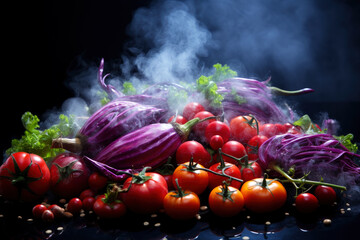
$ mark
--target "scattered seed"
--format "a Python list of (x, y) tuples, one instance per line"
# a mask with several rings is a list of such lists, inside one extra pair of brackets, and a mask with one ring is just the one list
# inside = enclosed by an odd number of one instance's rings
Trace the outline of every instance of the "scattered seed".
[(81, 217), (85, 217), (85, 213), (80, 213), (79, 217), (80, 216)]
[(291, 215), (287, 212), (285, 212), (285, 215), (287, 216)]
[(31, 218), (27, 219), (27, 222), (33, 222), (33, 220), (34, 219)]
[(63, 198), (59, 200), (59, 203), (64, 204), (66, 203), (66, 199)]
[(69, 212), (65, 211), (63, 214), (63, 216), (65, 216), (67, 218), (72, 218), (73, 216), (73, 214)]
[(248, 215), (246, 218), (249, 219), (252, 217)]
[(199, 220), (201, 219), (201, 215), (200, 214), (196, 214), (196, 219)]
[(351, 211), (351, 208), (348, 208), (345, 210), (350, 211)]
[(64, 228), (60, 226), (60, 227), (57, 228), (57, 231), (63, 231), (64, 229)]
[(245, 240), (249, 240), (251, 238), (247, 236), (243, 236), (242, 239)]
[(341, 214), (345, 214), (345, 210), (344, 209), (340, 209)]
[(161, 223), (155, 223), (154, 226), (156, 227), (160, 227), (161, 225)]
[(92, 214), (94, 212), (91, 210), (87, 213)]
[(0, 214), (0, 218), (3, 218), (5, 216), (2, 214)]
[(204, 205), (205, 206), (201, 206), (200, 209), (202, 211), (206, 211), (208, 208), (208, 206)]
[(348, 207), (351, 205), (348, 203), (344, 204)]
[(293, 202), (292, 206), (296, 207), (296, 204), (294, 203)]
[(145, 221), (143, 224), (144, 226), (148, 226), (149, 224), (149, 222)]
[(153, 218), (156, 218), (157, 216), (157, 214), (151, 214), (152, 219)]
[(24, 218), (21, 216), (16, 217), (19, 219), (20, 219)]
[(51, 231), (53, 230), (49, 229), (44, 232), (47, 234), (51, 234), (53, 232)]
[(266, 225), (270, 225), (272, 223), (270, 221), (266, 221), (265, 223)]
[(330, 220), (332, 219), (324, 219), (323, 222), (324, 225), (330, 225), (332, 221)]

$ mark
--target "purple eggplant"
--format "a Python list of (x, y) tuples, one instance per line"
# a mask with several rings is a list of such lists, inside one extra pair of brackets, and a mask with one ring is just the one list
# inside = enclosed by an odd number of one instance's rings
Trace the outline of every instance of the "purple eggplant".
[(124, 101), (120, 98), (108, 103), (93, 114), (85, 123), (79, 131), (75, 139), (65, 139), (61, 138), (53, 140), (53, 148), (60, 147), (73, 152), (81, 152), (89, 156), (93, 157), (101, 150), (116, 139), (126, 134), (142, 127), (146, 125), (159, 122), (163, 118), (167, 111), (150, 105), (144, 105), (136, 102), (128, 101)]
[(181, 143), (187, 139), (192, 127), (200, 121), (200, 118), (195, 118), (182, 125), (174, 122), (168, 123), (160, 123), (150, 124), (125, 135), (119, 138), (110, 144), (100, 152), (93, 158), (85, 157), (88, 163), (111, 179), (116, 181), (123, 180), (127, 175), (117, 174), (117, 170), (136, 171), (141, 169), (144, 167), (156, 168), (166, 162), (168, 158), (174, 154)]

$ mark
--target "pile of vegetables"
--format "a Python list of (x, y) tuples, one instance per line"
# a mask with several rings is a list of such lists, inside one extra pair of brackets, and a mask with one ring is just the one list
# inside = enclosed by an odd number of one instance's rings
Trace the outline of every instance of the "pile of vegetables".
[[(171, 218), (181, 220), (193, 218), (198, 214), (200, 207), (200, 198), (205, 196), (210, 209), (216, 216), (229, 217), (239, 214), (243, 208), (255, 213), (266, 213), (280, 210), (288, 199), (288, 187), (295, 188), (296, 209), (301, 212), (314, 212), (319, 205), (333, 205), (338, 191), (344, 191), (359, 180), (360, 168), (356, 162), (359, 157), (356, 144), (351, 143), (351, 135), (334, 137), (328, 129), (323, 130), (307, 116), (297, 119), (290, 106), (277, 104), (276, 94), (286, 95), (307, 93), (313, 90), (305, 88), (297, 91), (286, 91), (270, 86), (270, 79), (264, 82), (236, 77), (236, 73), (227, 66), (214, 65), (216, 71), (212, 76), (200, 76), (195, 83), (158, 83), (137, 89), (126, 81), (121, 92), (105, 82), (109, 74), (103, 75), (104, 61), (99, 66), (98, 79), (106, 98), (102, 100), (103, 106), (93, 112), (78, 128), (73, 120), (77, 117), (60, 115), (60, 122), (45, 130), (40, 130), (38, 118), (27, 111), (22, 118), (26, 131), (21, 139), (12, 141), (12, 146), (5, 152), (9, 156), (0, 168), (0, 194), (13, 201), (37, 201), (49, 191), (58, 197), (68, 199), (67, 208), (52, 205), (36, 204), (33, 210), (34, 216), (47, 221), (79, 213), (81, 209), (88, 211), (93, 210), (100, 218), (118, 218), (129, 212), (148, 214), (163, 211)], [(344, 173), (348, 182), (337, 182)], [(327, 126), (331, 129), (330, 119)]]

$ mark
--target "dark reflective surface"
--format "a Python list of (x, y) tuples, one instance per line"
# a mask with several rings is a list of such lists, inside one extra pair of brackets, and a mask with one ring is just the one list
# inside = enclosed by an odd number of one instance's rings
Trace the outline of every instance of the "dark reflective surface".
[[(98, 219), (95, 214), (86, 212), (84, 216), (77, 215), (70, 219), (61, 219), (51, 223), (45, 223), (32, 217), (31, 211), (33, 204), (22, 204), (9, 202), (1, 198), (0, 205), (0, 223), (1, 239), (242, 239), (246, 236), (253, 239), (357, 239), (354, 235), (358, 233), (360, 224), (359, 205), (353, 200), (342, 196), (336, 206), (328, 208), (320, 208), (315, 214), (302, 216), (298, 214), (290, 203), (282, 209), (274, 213), (258, 215), (245, 211), (234, 217), (225, 219), (214, 216), (209, 210), (200, 210), (200, 219), (195, 219), (184, 222), (180, 222), (169, 219), (165, 214), (161, 213), (154, 215), (137, 215), (129, 213), (121, 219), (113, 220), (106, 220)], [(326, 226), (323, 222), (324, 219), (331, 219), (331, 224)], [(206, 206), (206, 201), (202, 198), (202, 203)], [(341, 209), (346, 211), (342, 214)], [(46, 232), (50, 229), (52, 233)]]

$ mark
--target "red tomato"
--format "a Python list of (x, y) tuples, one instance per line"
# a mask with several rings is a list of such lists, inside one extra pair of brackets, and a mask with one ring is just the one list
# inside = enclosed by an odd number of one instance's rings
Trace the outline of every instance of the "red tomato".
[(163, 176), (167, 183), (168, 189), (168, 191), (173, 190), (175, 189), (172, 182), (172, 174), (168, 174), (164, 175), (166, 174), (160, 174)]
[(330, 206), (334, 204), (336, 200), (336, 193), (334, 189), (332, 188), (333, 187), (320, 185), (316, 187), (315, 190), (314, 194), (318, 200), (320, 205)]
[[(244, 145), (237, 141), (229, 141), (225, 143), (221, 149), (222, 152), (224, 153), (232, 156), (239, 159), (245, 156), (246, 156), (246, 151)], [(240, 162), (232, 158), (223, 155), (223, 160), (226, 162), (232, 163), (239, 166)]]
[(198, 170), (193, 169), (193, 165), (188, 162), (178, 166), (175, 170), (173, 174), (173, 185), (176, 186), (175, 178), (176, 179), (178, 179), (178, 183), (180, 187), (184, 190), (188, 190), (193, 192), (199, 195), (205, 191), (208, 185), (209, 178), (207, 172), (203, 170), (199, 170), (199, 169), (204, 168), (201, 164), (196, 164), (195, 168)]
[(88, 197), (95, 197), (96, 193), (91, 189), (85, 189), (85, 190), (81, 192), (80, 197), (79, 195), (80, 200), (82, 200)]
[[(215, 121), (215, 119), (211, 119), (200, 123), (197, 123), (193, 128), (194, 133), (199, 137), (200, 137), (205, 140), (205, 131), (208, 125), (211, 123)], [(195, 114), (194, 118), (198, 118), (202, 120), (203, 119), (210, 117), (214, 117), (215, 116), (211, 113), (207, 111), (202, 111)]]
[(187, 162), (189, 162), (193, 157), (193, 161), (199, 163), (204, 166), (206, 167), (210, 166), (211, 162), (211, 156), (207, 150), (206, 150), (202, 144), (196, 141), (186, 141), (180, 145), (176, 152), (176, 160), (177, 164), (181, 164)]
[(255, 118), (248, 116), (240, 116), (233, 118), (230, 122), (230, 132), (233, 139), (242, 143), (243, 144), (247, 143), (252, 137), (258, 134), (258, 131)]
[(73, 214), (75, 214), (79, 213), (82, 208), (82, 201), (78, 198), (72, 198), (68, 203), (66, 208), (68, 209), (66, 210)]
[(184, 107), (182, 116), (188, 120), (190, 120), (194, 118), (195, 114), (199, 113), (197, 112), (205, 111), (205, 107), (199, 103), (195, 102), (190, 102)]
[(257, 178), (260, 178), (262, 175), (262, 170), (260, 166), (257, 162), (250, 162), (246, 161), (239, 166), (241, 174), (241, 177), (244, 182)]
[(216, 215), (222, 217), (231, 217), (237, 215), (243, 209), (244, 205), (244, 198), (242, 194), (239, 189), (230, 186), (224, 185), (216, 187), (210, 192), (208, 200), (211, 211)]
[(188, 190), (184, 191), (180, 189), (176, 190), (178, 191), (172, 191), (167, 194), (164, 198), (164, 209), (166, 214), (172, 218), (178, 220), (185, 220), (189, 219), (194, 218), (199, 211), (200, 207), (200, 200), (198, 196), (194, 193)]
[(90, 188), (91, 189), (95, 192), (97, 192), (103, 189), (107, 186), (108, 180), (108, 178), (107, 177), (103, 175), (98, 172), (94, 172), (92, 173), (91, 173), (88, 179), (88, 184)]
[(93, 197), (87, 197), (82, 200), (83, 205), (83, 209), (86, 211), (89, 211), (93, 210), (93, 206), (95, 202), (95, 198)]
[(23, 152), (18, 152), (11, 155), (0, 167), (0, 194), (5, 198), (11, 200), (19, 200), (29, 202), (33, 201), (39, 198), (48, 191), (50, 184), (50, 172), (44, 160), (40, 156)]
[(48, 209), (49, 210), (53, 213), (55, 218), (60, 218), (64, 216), (64, 212), (65, 210), (56, 204), (53, 204), (49, 206)]
[(287, 198), (287, 194), (286, 190), (282, 184), (278, 181), (272, 179), (268, 179), (264, 178), (258, 178), (248, 181), (243, 184), (241, 188), (241, 192), (245, 200), (245, 205), (248, 210), (258, 213), (262, 213), (271, 212), (277, 210), (282, 207), (285, 203)]
[(209, 143), (212, 136), (216, 135), (220, 135), (223, 139), (224, 142), (226, 142), (229, 140), (230, 136), (230, 130), (229, 126), (225, 123), (220, 121), (214, 121), (210, 123), (209, 123), (205, 130), (205, 136), (208, 143)]
[(258, 158), (258, 150), (261, 145), (267, 140), (268, 140), (268, 137), (261, 135), (257, 135), (253, 137), (248, 141), (248, 142), (246, 146), (247, 156), (248, 154), (248, 160), (257, 160)]
[(286, 133), (287, 129), (287, 126), (280, 124), (276, 123), (276, 124), (267, 123), (260, 126), (259, 131), (260, 134), (265, 136), (269, 138), (273, 136)]
[(90, 173), (83, 160), (81, 156), (71, 153), (65, 153), (57, 155), (53, 161), (50, 168), (51, 176), (51, 180), (50, 182), (51, 186), (51, 190), (57, 195), (61, 197), (68, 198), (78, 196), (83, 190), (87, 188), (88, 184), (88, 178)]
[(223, 146), (224, 145), (224, 141), (222, 137), (219, 135), (215, 135), (211, 137), (210, 141), (210, 145), (213, 150), (217, 150)]
[[(159, 211), (163, 206), (163, 200), (165, 196), (168, 192), (168, 187), (166, 181), (163, 176), (157, 173), (151, 172), (144, 172), (144, 170), (133, 177), (128, 178), (124, 183), (124, 187), (125, 189), (129, 188), (129, 190), (121, 195), (123, 201), (127, 208), (134, 212), (144, 214), (153, 213)], [(131, 183), (131, 187), (129, 187)]]
[(301, 213), (311, 213), (315, 211), (318, 208), (319, 204), (318, 200), (313, 194), (309, 193), (302, 193), (297, 196), (295, 201), (296, 209)]
[(55, 217), (53, 213), (54, 212), (52, 212), (49, 210), (45, 210), (42, 214), (42, 216), (41, 217), (44, 222), (53, 222)]
[[(185, 124), (188, 120), (184, 117), (180, 115), (177, 115), (176, 120), (175, 118), (175, 122), (181, 124)], [(168, 119), (168, 123), (172, 122), (172, 121), (175, 116), (173, 116)]]
[(48, 209), (45, 205), (41, 204), (38, 204), (34, 206), (32, 210), (32, 213), (35, 218), (41, 218), (42, 215), (44, 211)]
[[(241, 174), (239, 168), (235, 165), (231, 163), (226, 162), (225, 161), (223, 165), (221, 162), (213, 165), (209, 168), (211, 170), (218, 173), (223, 173), (223, 169), (225, 169), (224, 172), (225, 174), (236, 178), (241, 179)], [(226, 181), (230, 178), (223, 176), (221, 176), (211, 173), (212, 172), (208, 173), (209, 177), (209, 182), (208, 186), (210, 190), (211, 190), (218, 186), (223, 184), (223, 181)], [(242, 183), (240, 182), (235, 180), (231, 180), (230, 185), (231, 186), (235, 188), (239, 189)]]
[(125, 215), (127, 210), (125, 204), (119, 200), (116, 200), (109, 203), (106, 202), (106, 199), (104, 195), (103, 195), (98, 198), (95, 201), (92, 207), (95, 214), (101, 218), (108, 219), (120, 218), (121, 217)]

